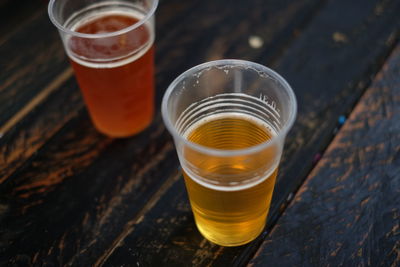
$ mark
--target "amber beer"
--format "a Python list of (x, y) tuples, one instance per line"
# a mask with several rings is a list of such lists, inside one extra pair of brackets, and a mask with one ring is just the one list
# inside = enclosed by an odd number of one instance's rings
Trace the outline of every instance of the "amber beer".
[[(97, 129), (104, 134), (114, 137), (123, 137), (133, 135), (148, 126), (152, 119), (153, 113), (154, 83), (154, 60), (153, 37), (150, 29), (144, 23), (133, 32), (114, 37), (102, 38), (91, 38), (71, 37), (67, 43), (67, 50), (86, 104), (92, 119)], [(126, 28), (138, 22), (143, 15), (134, 10), (130, 11), (126, 9), (120, 10), (114, 9), (82, 17), (69, 27), (74, 31), (86, 34), (100, 34), (116, 32)]]
[[(265, 177), (254, 177), (254, 171), (260, 168), (268, 157), (274, 158), (271, 150), (253, 154), (253, 159), (246, 164), (246, 160), (241, 156), (226, 158), (207, 156), (188, 150), (185, 154), (186, 160), (195, 166), (200, 171), (192, 177), (184, 171), (185, 182), (196, 223), (201, 233), (209, 240), (224, 246), (235, 246), (247, 243), (259, 235), (265, 224), (272, 196), (277, 172), (277, 168), (264, 172)], [(269, 140), (276, 134), (265, 123), (250, 116), (244, 115), (225, 114), (221, 116), (211, 116), (201, 120), (185, 134), (188, 140), (206, 147), (224, 150), (236, 150), (251, 147)], [(224, 176), (229, 177), (240, 176), (241, 180), (252, 180), (250, 184), (237, 184), (232, 186), (232, 183), (221, 185), (204, 182), (201, 178), (207, 178), (211, 173), (213, 176), (220, 175), (222, 180)]]

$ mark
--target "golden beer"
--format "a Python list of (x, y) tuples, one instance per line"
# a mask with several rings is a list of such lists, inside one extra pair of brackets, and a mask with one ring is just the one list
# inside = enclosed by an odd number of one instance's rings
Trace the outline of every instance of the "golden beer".
[(294, 94), (289, 84), (278, 74), (269, 68), (253, 62), (241, 60), (224, 59), (204, 63), (185, 71), (172, 82), (165, 93), (162, 103), (162, 115), (167, 129), (172, 134), (183, 173), (196, 224), (203, 236), (214, 243), (225, 246), (237, 246), (245, 244), (256, 238), (264, 228), (269, 209), (286, 135), (293, 124), (296, 116), (297, 104)]
[[(264, 227), (269, 209), (277, 173), (277, 163), (272, 164), (272, 168), (266, 168), (268, 161), (276, 160), (276, 150), (273, 146), (267, 149), (246, 155), (222, 156), (205, 154), (188, 148), (183, 151), (186, 164), (183, 164), (185, 182), (197, 226), (200, 232), (208, 239), (217, 244), (225, 246), (237, 246), (250, 242), (258, 236)], [(258, 144), (264, 143), (277, 134), (264, 121), (245, 114), (222, 114), (218, 116), (211, 116), (200, 120), (185, 133), (186, 139), (193, 142), (209, 148), (233, 151), (252, 147)]]

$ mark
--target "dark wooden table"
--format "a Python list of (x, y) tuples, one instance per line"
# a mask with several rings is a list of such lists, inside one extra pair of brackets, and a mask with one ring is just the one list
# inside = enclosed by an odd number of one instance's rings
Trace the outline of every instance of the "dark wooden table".
[[(0, 225), (0, 266), (244, 266), (400, 266), (400, 48), (398, 44), (400, 24), (400, 0), (293, 0), (199, 1), (161, 0), (157, 13), (156, 68), (157, 94), (156, 99), (157, 113), (151, 126), (141, 134), (128, 139), (110, 139), (96, 132), (90, 121), (56, 30), (49, 21), (46, 10), (47, 1), (31, 0), (0, 0)], [(298, 98), (299, 110), (297, 122), (288, 137), (266, 230), (255, 240), (246, 246), (226, 248), (211, 244), (198, 233), (193, 220), (172, 139), (163, 125), (159, 109), (162, 95), (169, 84), (178, 74), (199, 63), (219, 58), (240, 58), (254, 61), (274, 68), (290, 82)]]

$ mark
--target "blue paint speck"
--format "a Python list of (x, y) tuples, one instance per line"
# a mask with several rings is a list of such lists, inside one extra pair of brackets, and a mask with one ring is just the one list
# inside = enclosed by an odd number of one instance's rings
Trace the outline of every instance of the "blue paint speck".
[(338, 118), (338, 122), (341, 126), (342, 125), (345, 123), (346, 119), (346, 117), (342, 115)]

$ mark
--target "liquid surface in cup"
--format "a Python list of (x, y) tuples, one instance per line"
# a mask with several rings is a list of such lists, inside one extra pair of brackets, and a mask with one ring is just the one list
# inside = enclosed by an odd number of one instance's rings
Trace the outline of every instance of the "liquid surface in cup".
[[(154, 51), (152, 43), (154, 38), (148, 27), (144, 24), (133, 31), (113, 37), (105, 38), (90, 38), (72, 37), (68, 42), (67, 52), (69, 56), (85, 101), (92, 119), (97, 129), (107, 135), (114, 137), (123, 137), (132, 135), (142, 130), (151, 123), (153, 112), (154, 82)], [(93, 34), (113, 32), (123, 29), (139, 21), (144, 16), (137, 11), (124, 8), (122, 11), (113, 9), (82, 17), (70, 27), (74, 31), (82, 33)]]
[[(277, 173), (277, 166), (263, 177), (259, 177), (256, 182), (251, 183), (250, 187), (246, 185), (233, 187), (208, 184), (190, 176), (183, 165), (185, 181), (196, 223), (201, 233), (212, 242), (225, 246), (238, 246), (249, 242), (258, 236), (264, 227), (271, 200)], [(214, 119), (207, 118), (197, 123), (186, 136), (187, 140), (212, 148), (228, 150), (234, 150), (246, 148), (268, 141), (274, 134), (267, 125), (247, 115), (231, 117), (227, 116)], [(228, 160), (220, 157), (206, 156), (189, 152), (185, 154), (186, 160), (197, 167), (198, 172), (196, 176), (206, 177), (211, 173), (223, 176), (246, 176), (254, 170), (265, 164), (265, 160), (271, 152), (254, 154), (252, 160), (246, 163), (245, 156), (232, 157)]]

